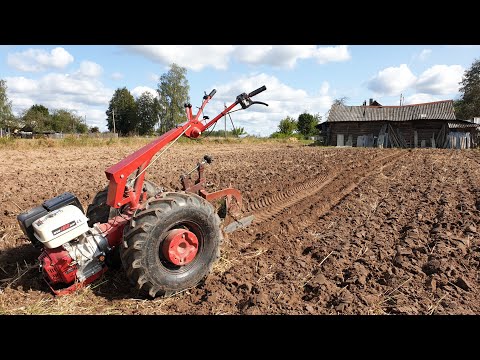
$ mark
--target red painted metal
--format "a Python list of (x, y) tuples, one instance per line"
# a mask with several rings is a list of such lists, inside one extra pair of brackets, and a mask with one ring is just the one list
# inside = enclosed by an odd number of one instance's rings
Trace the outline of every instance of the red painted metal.
[(97, 226), (102, 235), (106, 237), (109, 245), (109, 247), (114, 247), (118, 246), (123, 238), (123, 232), (124, 228), (129, 222), (133, 214), (132, 212), (127, 212), (124, 214), (120, 215), (110, 218), (107, 223), (103, 223), (97, 224)]
[[(235, 216), (239, 215), (240, 211), (242, 207), (242, 200), (241, 193), (237, 189), (231, 188), (227, 188), (211, 193), (209, 193), (203, 189), (199, 191), (199, 195), (206, 199), (208, 201), (212, 201), (220, 198), (225, 197), (227, 202), (226, 205), (228, 212)], [(232, 204), (231, 197), (235, 198), (237, 204)]]
[(62, 246), (54, 249), (45, 248), (39, 257), (39, 260), (43, 269), (44, 276), (50, 284), (66, 283), (64, 284), (72, 283), (76, 278), (77, 266), (71, 262), (74, 260), (69, 255), (68, 251), (64, 250)]
[[(77, 266), (73, 261), (68, 252), (62, 246), (54, 249), (49, 249), (45, 248), (39, 257), (39, 260), (42, 266), (44, 278), (53, 293), (60, 296), (69, 294), (83, 287), (99, 278), (107, 269), (107, 266), (103, 267), (100, 271), (81, 282), (77, 282), (76, 273), (77, 275)], [(60, 289), (54, 289), (52, 285), (56, 285), (57, 284), (71, 284), (70, 286)]]
[[(208, 201), (212, 201), (226, 196), (226, 204), (227, 210), (230, 214), (235, 216), (239, 215), (242, 207), (242, 200), (241, 193), (237, 189), (231, 188), (222, 189), (222, 190), (210, 193), (205, 190), (206, 179), (204, 173), (204, 163), (198, 163), (197, 168), (198, 178), (193, 182), (189, 177), (181, 176), (182, 190), (189, 192), (196, 193)], [(236, 203), (232, 203), (231, 199), (232, 197), (236, 199)]]
[(56, 290), (47, 282), (50, 288), (55, 294), (55, 295), (60, 296), (67, 295), (73, 292), (82, 288), (96, 280), (102, 276), (108, 268), (105, 266), (102, 270), (91, 276), (84, 281), (82, 282), (77, 282), (71, 285), (66, 288)]
[[(138, 207), (138, 199), (133, 199), (130, 194), (125, 194), (125, 188), (127, 179), (133, 172), (138, 170), (142, 171), (150, 162), (153, 156), (166, 145), (180, 136), (191, 125), (187, 124), (180, 127), (175, 128), (162, 135), (156, 140), (140, 149), (106, 170), (106, 175), (109, 181), (108, 193), (106, 202), (110, 207), (119, 208), (124, 205), (130, 203), (130, 208)], [(145, 172), (135, 182), (134, 193), (140, 193), (143, 183)]]
[(204, 125), (200, 119), (204, 108), (211, 98), (210, 96), (206, 96), (197, 114), (193, 115), (191, 106), (186, 107), (187, 122), (167, 132), (151, 143), (143, 147), (116, 164), (108, 168), (105, 172), (109, 182), (108, 193), (106, 202), (110, 207), (119, 208), (127, 204), (133, 210), (138, 208), (140, 200), (140, 196), (144, 181), (145, 171), (136, 180), (133, 191), (125, 190), (128, 177), (134, 172), (139, 173), (146, 168), (155, 154), (171, 142), (175, 140), (184, 133), (186, 137), (196, 138), (220, 119), (238, 104), (238, 100), (233, 103), (213, 119)]
[(173, 229), (168, 234), (163, 243), (162, 249), (164, 257), (172, 263), (179, 266), (189, 264), (195, 257), (198, 250), (198, 240), (195, 234), (185, 229)]

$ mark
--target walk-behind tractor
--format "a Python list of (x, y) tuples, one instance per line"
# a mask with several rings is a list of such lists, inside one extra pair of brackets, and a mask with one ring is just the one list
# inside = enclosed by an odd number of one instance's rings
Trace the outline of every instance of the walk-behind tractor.
[[(108, 268), (121, 263), (130, 282), (139, 289), (152, 297), (169, 295), (197, 285), (210, 271), (219, 254), (224, 234), (250, 224), (254, 217), (239, 219), (242, 206), (241, 194), (237, 189), (229, 188), (210, 193), (205, 190), (204, 166), (213, 160), (207, 154), (190, 173), (181, 176), (182, 190), (177, 192), (167, 191), (144, 179), (147, 168), (182, 135), (192, 138), (197, 138), (220, 119), (230, 113), (235, 106), (240, 105), (242, 111), (254, 104), (267, 104), (250, 100), (254, 96), (267, 89), (263, 86), (248, 94), (244, 93), (237, 96), (235, 101), (212, 120), (202, 115), (204, 108), (216, 93), (215, 89), (204, 96), (198, 112), (194, 116), (191, 104), (185, 104), (187, 121), (169, 131), (105, 171), (109, 182), (107, 188), (97, 194), (85, 213), (80, 202), (75, 195), (67, 192), (47, 201), (25, 213), (18, 215), (18, 221), (23, 231), (33, 244), (42, 251), (39, 257), (40, 270), (53, 292), (58, 295), (67, 294), (99, 278)], [(191, 174), (196, 171), (199, 176), (191, 180)], [(221, 204), (215, 208), (212, 203)]]

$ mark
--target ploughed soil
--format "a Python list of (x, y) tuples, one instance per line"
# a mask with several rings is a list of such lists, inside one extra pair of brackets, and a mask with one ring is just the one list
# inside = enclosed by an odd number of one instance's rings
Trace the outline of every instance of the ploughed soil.
[(103, 170), (137, 149), (133, 147), (50, 148), (31, 150), (0, 150), (0, 175), (2, 206), (0, 213), (0, 314), (480, 314), (480, 151), (475, 150), (323, 148), (294, 144), (236, 144), (175, 144), (148, 171), (146, 178), (169, 190), (180, 188), (179, 175), (188, 171), (206, 154), (213, 155), (214, 163), (205, 169), (210, 192), (232, 185), (243, 193), (245, 214), (255, 214), (254, 224), (226, 236), (219, 259), (210, 275), (198, 286), (167, 298), (147, 299), (131, 287), (122, 270), (109, 270), (101, 279), (71, 295), (58, 297), (52, 295), (37, 269), (36, 260), (39, 253), (22, 233), (16, 221), (17, 215), (67, 190), (77, 195), (85, 209), (98, 191), (108, 184)]

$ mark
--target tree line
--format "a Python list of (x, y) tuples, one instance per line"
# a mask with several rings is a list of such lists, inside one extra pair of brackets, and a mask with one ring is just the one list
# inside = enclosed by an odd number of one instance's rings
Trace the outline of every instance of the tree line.
[(461, 86), (460, 91), (461, 95), (459, 99), (454, 102), (455, 113), (458, 119), (468, 120), (480, 116), (480, 59), (475, 59), (470, 68), (466, 70), (460, 83)]
[(90, 128), (85, 124), (83, 117), (77, 115), (75, 111), (64, 109), (52, 109), (51, 111), (43, 105), (37, 104), (33, 105), (29, 108), (22, 111), (19, 116), (15, 116), (12, 111), (12, 105), (7, 96), (7, 86), (6, 81), (0, 79), (0, 128), (5, 129), (10, 129), (10, 131), (25, 129), (26, 131), (41, 132), (50, 131), (68, 133), (86, 133), (89, 131), (98, 131), (98, 127)]
[(319, 114), (314, 115), (304, 112), (298, 116), (297, 120), (289, 116), (281, 120), (278, 126), (278, 131), (275, 132), (269, 137), (274, 138), (278, 138), (296, 136), (306, 138), (320, 134), (316, 126), (319, 124), (322, 118)]
[(180, 123), (185, 122), (186, 118), (184, 104), (190, 102), (189, 93), (190, 87), (186, 77), (187, 69), (172, 63), (169, 70), (160, 77), (157, 87), (157, 96), (147, 92), (142, 93), (136, 100), (126, 87), (116, 89), (109, 103), (109, 106), (106, 112), (108, 130), (118, 132), (121, 136), (136, 135), (150, 135), (156, 133), (162, 134), (171, 129)]

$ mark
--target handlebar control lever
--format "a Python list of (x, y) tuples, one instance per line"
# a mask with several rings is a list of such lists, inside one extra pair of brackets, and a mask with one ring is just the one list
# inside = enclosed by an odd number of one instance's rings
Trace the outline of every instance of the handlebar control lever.
[(203, 98), (205, 101), (208, 97), (213, 98), (214, 94), (215, 96), (216, 90), (217, 89), (214, 89), (207, 95), (205, 91), (205, 95), (203, 97)]
[(269, 105), (265, 103), (257, 101), (252, 101), (250, 98), (257, 95), (262, 92), (266, 90), (266, 86), (264, 84), (263, 86), (251, 92), (247, 95), (246, 93), (242, 93), (236, 97), (236, 102), (241, 105), (242, 109), (245, 109), (255, 104), (259, 104), (267, 106)]

